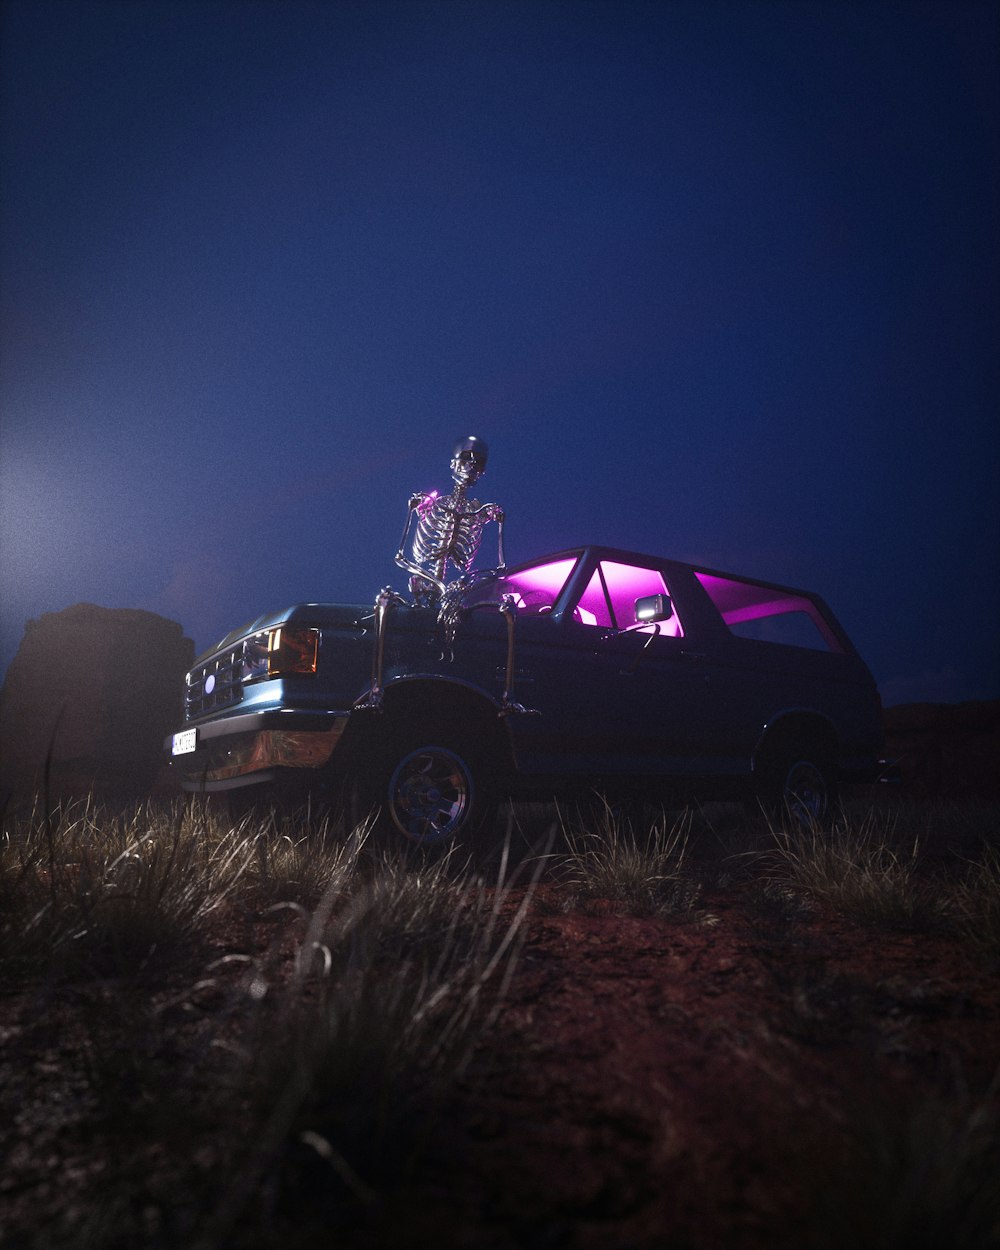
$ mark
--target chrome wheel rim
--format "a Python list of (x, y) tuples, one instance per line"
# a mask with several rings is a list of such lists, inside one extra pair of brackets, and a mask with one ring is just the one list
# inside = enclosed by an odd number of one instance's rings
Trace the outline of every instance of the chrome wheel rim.
[(783, 797), (786, 809), (796, 822), (807, 827), (813, 826), (825, 815), (828, 801), (827, 783), (822, 771), (814, 764), (808, 761), (798, 761), (791, 765), (786, 775)]
[(417, 843), (430, 844), (443, 841), (454, 835), (466, 819), (472, 804), (472, 781), (462, 760), (446, 748), (430, 746), (417, 749), (404, 756), (392, 774), (389, 787), (389, 808), (393, 823), (404, 836)]

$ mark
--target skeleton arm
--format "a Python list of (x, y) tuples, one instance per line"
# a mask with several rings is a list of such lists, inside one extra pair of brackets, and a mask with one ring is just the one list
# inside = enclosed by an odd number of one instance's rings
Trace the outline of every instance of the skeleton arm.
[(407, 515), (399, 547), (394, 559), (397, 566), (410, 573), (412, 577), (428, 583), (436, 588), (441, 594), (446, 587), (444, 581), (436, 577), (424, 568), (405, 557), (405, 548), (416, 513), (418, 528), (421, 519), (434, 505), (438, 497), (436, 492), (416, 492), (409, 500)]
[(429, 494), (422, 492), (417, 492), (412, 495), (408, 503), (407, 515), (398, 550), (395, 556), (395, 560), (398, 564), (403, 557), (407, 540), (413, 521), (414, 513), (420, 511), (431, 500), (436, 496), (436, 492)]
[(503, 509), (494, 504), (494, 517), (498, 526), (498, 563), (496, 567), (496, 572), (500, 573), (504, 571), (506, 567), (504, 553), (503, 540), (505, 516)]
[(475, 518), (480, 522), (474, 537), (473, 558), (478, 549), (482, 527), (489, 522), (496, 522), (498, 526), (498, 564), (488, 572), (501, 573), (506, 569), (503, 544), (503, 534), (505, 517), (504, 510), (498, 505), (494, 503), (486, 503), (465, 514), (466, 517)]

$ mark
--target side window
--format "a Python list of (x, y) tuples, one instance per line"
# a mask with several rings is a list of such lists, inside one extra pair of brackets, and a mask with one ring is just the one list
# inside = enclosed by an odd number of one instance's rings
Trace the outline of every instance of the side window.
[(734, 636), (752, 640), (822, 651), (842, 651), (840, 645), (815, 605), (804, 596), (712, 574), (697, 572), (696, 576)]
[(753, 640), (826, 651), (830, 648), (813, 619), (806, 612), (792, 611), (749, 620), (733, 622), (730, 626), (731, 632), (737, 636)]
[[(605, 560), (599, 564), (581, 597), (575, 611), (576, 618), (584, 624), (606, 628), (624, 629), (635, 625), (635, 601), (640, 598), (655, 595), (670, 595), (669, 589), (660, 570)], [(683, 637), (683, 629), (676, 613), (671, 619), (659, 624), (658, 631), (661, 636)], [(657, 626), (645, 626), (641, 632), (657, 632)]]

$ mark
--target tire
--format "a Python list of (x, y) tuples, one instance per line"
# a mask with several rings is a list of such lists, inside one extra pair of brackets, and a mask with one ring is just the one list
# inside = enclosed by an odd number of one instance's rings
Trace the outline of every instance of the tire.
[(836, 777), (830, 754), (817, 745), (806, 742), (798, 746), (786, 745), (771, 754), (763, 769), (758, 796), (769, 816), (793, 828), (812, 830), (825, 821), (835, 811), (837, 800)]
[(428, 848), (450, 846), (476, 833), (490, 816), (492, 805), (482, 770), (466, 750), (444, 735), (427, 732), (398, 740), (382, 767), (379, 801), (383, 827), (403, 836), (409, 843)]

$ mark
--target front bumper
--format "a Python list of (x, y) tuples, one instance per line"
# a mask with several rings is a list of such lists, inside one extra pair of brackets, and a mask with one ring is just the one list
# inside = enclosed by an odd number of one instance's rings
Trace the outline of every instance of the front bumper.
[(280, 709), (232, 716), (184, 728), (196, 730), (196, 748), (179, 755), (172, 754), (174, 734), (164, 744), (183, 789), (190, 792), (211, 793), (235, 789), (273, 780), (283, 769), (318, 769), (328, 763), (342, 736), (349, 718), (349, 712), (323, 712)]

